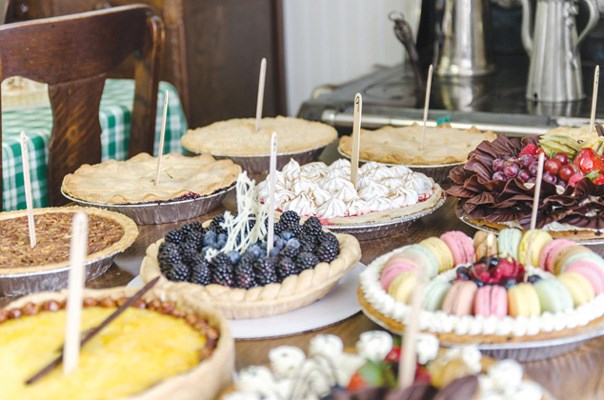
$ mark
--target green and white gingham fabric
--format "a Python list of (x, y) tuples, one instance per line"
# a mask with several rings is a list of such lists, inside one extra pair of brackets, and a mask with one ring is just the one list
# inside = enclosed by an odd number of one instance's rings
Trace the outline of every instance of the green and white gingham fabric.
[[(47, 186), (47, 174), (48, 146), (52, 125), (51, 107), (42, 105), (37, 107), (26, 107), (2, 111), (2, 132), (3, 207), (4, 211), (26, 208), (21, 149), (19, 139), (20, 133), (23, 129), (28, 137), (28, 146), (33, 199), (33, 207), (48, 207)], [(102, 161), (112, 159), (123, 160), (127, 158), (127, 148), (130, 130), (130, 122), (134, 93), (134, 80), (113, 80), (109, 79), (106, 82), (100, 106), (99, 116), (101, 128)], [(183, 151), (180, 139), (187, 129), (186, 121), (180, 100), (175, 88), (170, 83), (160, 82), (159, 88), (154, 155), (158, 150), (165, 90), (170, 92), (164, 149), (164, 153)]]

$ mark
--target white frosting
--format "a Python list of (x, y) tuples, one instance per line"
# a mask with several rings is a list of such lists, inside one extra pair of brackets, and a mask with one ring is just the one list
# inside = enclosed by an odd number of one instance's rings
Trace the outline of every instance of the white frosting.
[[(276, 173), (276, 206), (278, 210), (293, 210), (305, 216), (315, 215), (325, 219), (361, 215), (385, 210), (402, 208), (413, 205), (432, 196), (434, 182), (423, 174), (414, 172), (403, 166), (392, 167), (377, 163), (366, 163), (358, 169), (356, 187), (350, 182), (350, 161), (341, 159), (328, 166), (323, 163), (315, 162), (301, 166), (293, 158), (283, 167), (282, 171)], [(258, 187), (257, 196), (264, 202), (268, 196), (268, 187), (264, 181)], [(302, 193), (309, 196), (301, 201), (298, 196)], [(333, 202), (334, 197), (342, 202)]]
[(326, 335), (317, 335), (310, 341), (309, 346), (309, 354), (313, 356), (317, 355), (321, 355), (333, 360), (342, 354), (343, 350), (343, 342), (338, 336), (334, 335), (324, 334)]
[(439, 349), (439, 342), (437, 337), (431, 334), (420, 333), (417, 337), (416, 345), (417, 359), (420, 364), (424, 365), (433, 360), (437, 357)]
[(486, 375), (479, 375), (479, 391), (477, 397), (480, 400), (491, 400), (495, 399), (508, 400), (540, 400), (543, 396), (543, 391), (539, 385), (531, 381), (527, 381), (523, 380), (523, 371), (521, 366), (518, 362), (509, 359), (499, 361), (490, 367)]
[[(474, 335), (523, 336), (533, 336), (543, 332), (559, 331), (585, 325), (594, 320), (604, 315), (604, 292), (593, 300), (574, 309), (554, 314), (546, 312), (539, 316), (530, 318), (522, 317), (514, 318), (507, 316), (503, 318), (466, 316), (461, 317), (447, 314), (442, 311), (421, 311), (419, 324), (422, 330), (433, 333), (450, 333)], [(410, 314), (410, 306), (397, 301), (384, 290), (379, 280), (381, 269), (389, 258), (404, 250), (400, 248), (377, 258), (361, 273), (360, 284), (364, 297), (372, 307), (385, 316), (404, 323)], [(538, 268), (529, 266), (525, 268), (529, 275), (539, 275), (543, 277), (553, 277), (553, 275)], [(455, 268), (437, 275), (434, 279), (449, 281), (454, 279), (456, 274)]]
[(383, 331), (368, 331), (361, 334), (356, 345), (357, 353), (361, 356), (367, 359), (378, 362), (378, 361), (382, 361), (392, 348), (393, 344), (393, 340), (391, 334)]
[(276, 377), (293, 377), (300, 368), (305, 359), (305, 354), (300, 348), (292, 346), (280, 346), (274, 348), (269, 351), (269, 358), (271, 369)]

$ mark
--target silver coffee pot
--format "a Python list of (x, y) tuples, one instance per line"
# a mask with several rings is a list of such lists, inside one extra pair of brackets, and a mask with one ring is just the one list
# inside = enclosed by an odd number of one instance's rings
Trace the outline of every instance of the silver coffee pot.
[(530, 32), (531, 8), (528, 0), (522, 0), (523, 13), (522, 28), (522, 42), (530, 57), (530, 63), (526, 93), (527, 99), (543, 102), (560, 102), (580, 100), (585, 97), (583, 90), (581, 64), (579, 46), (590, 31), (594, 29), (599, 18), (598, 7), (595, 0), (581, 0), (586, 4), (589, 11), (589, 19), (583, 30), (578, 36), (576, 26), (576, 18), (579, 0), (536, 0), (534, 30), (532, 36)]

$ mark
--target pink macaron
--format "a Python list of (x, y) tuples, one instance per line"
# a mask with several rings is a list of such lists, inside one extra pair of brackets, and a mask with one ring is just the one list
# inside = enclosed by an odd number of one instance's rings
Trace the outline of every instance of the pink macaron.
[(381, 286), (387, 291), (392, 281), (400, 274), (404, 272), (416, 269), (418, 264), (417, 260), (412, 255), (404, 254), (400, 254), (394, 256), (387, 261), (381, 272), (380, 279)]
[(439, 237), (447, 244), (453, 256), (455, 265), (471, 263), (475, 261), (475, 252), (472, 239), (464, 233), (460, 231), (448, 231)]
[(569, 272), (571, 271), (576, 272), (584, 276), (591, 284), (593, 288), (596, 295), (604, 292), (604, 270), (599, 266), (593, 263), (588, 260), (580, 260), (573, 263), (566, 268), (564, 272)]
[(443, 301), (442, 310), (447, 313), (460, 316), (471, 315), (473, 308), (475, 295), (477, 290), (477, 286), (474, 282), (466, 280), (455, 281), (447, 293)]
[(474, 300), (474, 315), (487, 317), (492, 316), (503, 318), (508, 315), (508, 295), (506, 290), (504, 287), (496, 285), (485, 285), (477, 290)]
[(552, 272), (554, 267), (554, 262), (556, 258), (560, 251), (567, 247), (572, 246), (576, 244), (574, 241), (566, 239), (555, 239), (547, 244), (543, 249), (540, 256), (540, 266), (547, 271)]

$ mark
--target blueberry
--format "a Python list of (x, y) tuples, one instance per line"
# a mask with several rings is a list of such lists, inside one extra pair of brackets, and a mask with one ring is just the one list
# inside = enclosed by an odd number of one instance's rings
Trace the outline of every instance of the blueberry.
[(458, 275), (461, 274), (466, 274), (466, 276), (469, 272), (469, 268), (464, 266), (459, 266), (456, 271)]
[(255, 243), (248, 247), (246, 253), (249, 254), (255, 258), (253, 259), (257, 259), (261, 257), (262, 251), (260, 245), (257, 243)]
[(279, 254), (280, 250), (281, 249), (275, 246), (271, 249), (271, 250), (269, 254), (270, 257), (277, 257)]
[(282, 231), (280, 236), (286, 241), (292, 238), (294, 235), (291, 231), (287, 230), (283, 230), (285, 231)]
[(215, 232), (213, 231), (206, 231), (204, 235), (203, 242), (204, 247), (208, 246), (211, 247), (215, 247), (216, 243), (217, 236)]
[(474, 280), (474, 281), (479, 288), (484, 286), (486, 284), (483, 281), (479, 280)]
[(218, 234), (216, 242), (219, 249), (223, 247), (226, 244), (227, 240), (227, 235), (222, 233), (221, 233), (219, 234)]
[(528, 282), (529, 283), (534, 284), (543, 278), (539, 277), (541, 276), (535, 275), (530, 275), (527, 280)]
[(282, 238), (278, 236), (275, 236), (273, 244), (274, 248), (281, 249), (285, 246), (286, 241)]
[(514, 279), (509, 279), (504, 283), (504, 287), (506, 290), (510, 290), (509, 289), (517, 284), (517, 281)]
[(457, 274), (457, 278), (463, 280), (470, 280), (470, 276), (466, 273), (460, 273), (458, 272)]
[(240, 259), (241, 258), (239, 253), (236, 251), (231, 251), (226, 255), (230, 258), (231, 262), (232, 265), (236, 265), (239, 263)]

